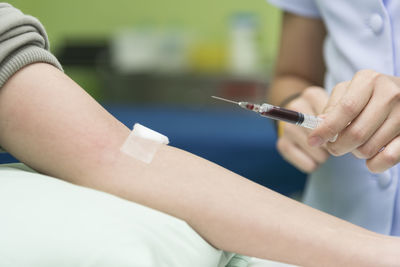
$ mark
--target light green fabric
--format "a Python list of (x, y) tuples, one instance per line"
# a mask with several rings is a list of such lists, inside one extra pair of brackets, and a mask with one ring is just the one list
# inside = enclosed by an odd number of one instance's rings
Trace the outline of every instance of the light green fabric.
[(135, 203), (127, 201), (106, 193), (70, 184), (54, 178), (39, 174), (21, 164), (0, 165), (0, 266), (5, 267), (25, 266), (36, 267), (71, 267), (93, 267), (126, 267), (130, 266), (141, 267), (224, 267), (231, 256), (211, 246), (183, 221), (163, 213)]
[(227, 267), (248, 267), (249, 263), (251, 259), (251, 258), (246, 256), (235, 254), (226, 266)]

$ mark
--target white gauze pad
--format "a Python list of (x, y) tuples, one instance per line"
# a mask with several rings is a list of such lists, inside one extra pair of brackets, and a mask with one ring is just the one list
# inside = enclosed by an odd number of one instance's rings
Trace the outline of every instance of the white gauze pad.
[(136, 123), (134, 126), (132, 131), (122, 146), (120, 150), (124, 153), (146, 163), (150, 163), (157, 151), (160, 145), (165, 145), (169, 143), (169, 139), (165, 136), (140, 124)]

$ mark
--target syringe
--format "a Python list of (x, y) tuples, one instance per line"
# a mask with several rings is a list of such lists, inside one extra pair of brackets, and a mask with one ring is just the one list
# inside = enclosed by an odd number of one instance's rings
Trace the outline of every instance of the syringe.
[[(212, 96), (213, 98), (227, 102), (236, 104), (245, 109), (253, 111), (258, 113), (262, 116), (270, 118), (275, 120), (279, 120), (287, 122), (311, 129), (315, 129), (323, 120), (320, 118), (312, 115), (304, 114), (300, 112), (295, 111), (280, 107), (265, 103), (260, 105), (259, 104), (255, 104), (248, 102), (238, 102), (226, 99), (220, 97)], [(329, 141), (333, 142), (337, 139), (337, 135)]]

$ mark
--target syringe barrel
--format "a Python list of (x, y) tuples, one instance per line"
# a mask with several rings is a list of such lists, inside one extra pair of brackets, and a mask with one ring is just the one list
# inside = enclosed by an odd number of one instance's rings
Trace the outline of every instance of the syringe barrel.
[[(300, 124), (299, 125), (303, 127), (311, 129), (314, 129), (324, 120), (320, 118), (312, 115), (303, 114), (304, 116), (304, 121)], [(338, 134), (337, 133), (334, 137), (329, 140), (329, 142), (335, 142), (338, 136)]]
[[(239, 102), (239, 106), (243, 108), (257, 112), (261, 115), (272, 119), (279, 120), (299, 125), (306, 128), (313, 129), (317, 128), (319, 124), (324, 120), (313, 115), (304, 114), (296, 111), (283, 108), (265, 103), (261, 105), (254, 104), (247, 102)], [(338, 135), (328, 141), (333, 142), (337, 139)]]
[(303, 113), (304, 118), (303, 122), (300, 124), (299, 125), (303, 127), (311, 129), (315, 129), (323, 120), (320, 118), (312, 115), (304, 114)]
[(304, 119), (302, 114), (296, 111), (291, 110), (276, 106), (271, 105), (266, 103), (263, 103), (258, 111), (261, 116), (264, 116), (272, 119), (279, 120), (295, 124), (301, 125)]

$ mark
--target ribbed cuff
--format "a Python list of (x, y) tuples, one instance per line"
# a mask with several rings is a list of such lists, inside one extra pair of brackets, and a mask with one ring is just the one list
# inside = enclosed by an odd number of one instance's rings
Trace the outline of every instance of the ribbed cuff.
[(54, 55), (53, 55), (48, 51), (42, 48), (32, 45), (18, 50), (16, 53), (10, 55), (8, 60), (5, 60), (3, 64), (0, 65), (0, 88), (6, 83), (8, 79), (18, 71), (27, 65), (34, 63), (41, 62), (48, 63), (54, 66), (63, 71), (62, 67)]

